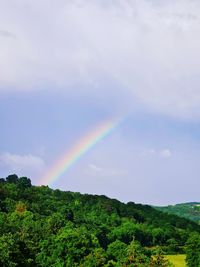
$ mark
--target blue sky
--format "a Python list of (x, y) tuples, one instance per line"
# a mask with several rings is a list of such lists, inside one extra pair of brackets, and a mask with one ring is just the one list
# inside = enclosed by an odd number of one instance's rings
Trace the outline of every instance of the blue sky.
[(149, 1), (145, 0), (89, 1), (82, 0), (60, 1), (0, 1), (0, 119), (1, 127), (0, 150), (0, 176), (5, 177), (11, 173), (30, 177), (36, 185), (41, 177), (64, 152), (79, 141), (84, 134), (104, 120), (122, 117), (122, 121), (114, 131), (89, 151), (52, 185), (54, 188), (107, 195), (125, 201), (164, 205), (178, 202), (199, 201), (200, 146), (199, 142), (200, 126), (200, 22), (200, 3), (196, 1)]

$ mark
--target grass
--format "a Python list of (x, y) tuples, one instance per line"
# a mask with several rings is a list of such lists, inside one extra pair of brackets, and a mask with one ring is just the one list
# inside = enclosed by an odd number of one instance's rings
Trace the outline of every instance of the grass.
[(186, 262), (185, 260), (186, 256), (184, 255), (166, 255), (165, 257), (176, 267), (186, 267)]

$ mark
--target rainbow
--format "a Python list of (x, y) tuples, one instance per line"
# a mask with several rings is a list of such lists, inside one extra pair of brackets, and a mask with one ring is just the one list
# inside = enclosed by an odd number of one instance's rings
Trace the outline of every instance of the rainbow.
[(56, 181), (74, 164), (89, 150), (93, 147), (100, 141), (113, 131), (117, 126), (121, 120), (120, 119), (114, 120), (106, 121), (100, 124), (82, 138), (73, 146), (62, 155), (55, 163), (45, 174), (39, 182), (40, 185), (51, 185)]

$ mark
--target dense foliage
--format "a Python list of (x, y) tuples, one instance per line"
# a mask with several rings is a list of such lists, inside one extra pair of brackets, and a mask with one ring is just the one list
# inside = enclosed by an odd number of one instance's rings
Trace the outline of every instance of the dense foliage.
[(186, 261), (188, 266), (191, 267), (200, 267), (200, 235), (197, 233), (192, 233), (186, 244), (186, 254), (187, 252)]
[(195, 222), (200, 224), (200, 203), (198, 202), (193, 202), (191, 203), (187, 203), (172, 205), (167, 206), (163, 207), (155, 207), (159, 210), (166, 212), (170, 214), (174, 214), (180, 217), (181, 217), (195, 221)]
[[(176, 253), (183, 252), (186, 242), (188, 242), (188, 252), (190, 247), (191, 233), (199, 235), (200, 231), (200, 226), (191, 221), (161, 212), (147, 205), (136, 204), (132, 202), (125, 204), (105, 196), (101, 196), (76, 193), (50, 189), (48, 186), (32, 186), (30, 179), (23, 177), (19, 178), (15, 175), (10, 175), (6, 179), (0, 178), (0, 266), (5, 267), (20, 266), (53, 266), (57, 267), (62, 266), (135, 266), (161, 266), (170, 266), (168, 262), (163, 258), (163, 253)], [(188, 253), (188, 262), (191, 257)]]

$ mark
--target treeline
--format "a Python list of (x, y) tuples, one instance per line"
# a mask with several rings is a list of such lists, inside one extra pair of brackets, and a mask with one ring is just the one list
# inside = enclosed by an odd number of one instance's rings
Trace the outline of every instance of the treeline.
[(6, 179), (0, 178), (0, 266), (4, 267), (19, 266), (53, 266), (57, 267), (64, 266), (81, 266), (85, 267), (100, 266), (152, 266), (171, 266), (164, 258), (163, 254), (174, 254), (187, 252), (188, 265), (193, 267), (200, 266), (200, 226), (189, 220), (161, 212), (147, 205), (136, 204), (132, 202), (125, 204), (117, 200), (102, 196), (59, 191), (59, 189), (53, 190), (46, 186), (31, 186), (31, 180), (25, 177), (18, 178), (17, 175), (9, 175)]

